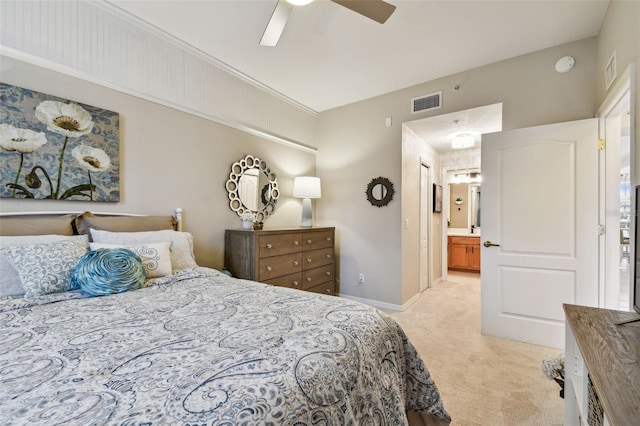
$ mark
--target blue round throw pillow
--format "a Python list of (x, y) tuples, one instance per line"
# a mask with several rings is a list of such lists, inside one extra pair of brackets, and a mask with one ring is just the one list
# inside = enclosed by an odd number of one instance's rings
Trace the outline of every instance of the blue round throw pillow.
[(74, 286), (79, 288), (85, 293), (92, 296), (99, 296), (112, 294), (140, 288), (144, 284), (146, 273), (140, 258), (130, 250), (122, 248), (103, 248), (86, 252), (79, 260), (71, 275), (71, 281)]

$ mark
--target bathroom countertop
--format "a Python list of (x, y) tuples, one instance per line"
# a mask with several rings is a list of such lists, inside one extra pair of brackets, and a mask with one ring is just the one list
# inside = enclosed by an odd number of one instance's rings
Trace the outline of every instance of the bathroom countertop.
[(461, 232), (448, 232), (447, 235), (450, 236), (472, 237), (478, 237), (478, 239), (481, 235), (479, 233)]

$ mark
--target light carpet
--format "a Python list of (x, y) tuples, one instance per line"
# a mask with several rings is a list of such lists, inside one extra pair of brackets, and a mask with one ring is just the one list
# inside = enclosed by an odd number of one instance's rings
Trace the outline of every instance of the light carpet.
[(560, 350), (480, 335), (480, 279), (478, 274), (473, 274), (449, 272), (448, 281), (439, 283), (424, 292), (419, 300), (404, 312), (389, 313), (403, 328), (411, 341), (422, 356), (440, 391), (446, 408), (451, 413), (453, 426), (465, 426), (470, 425), (491, 426), (506, 425), (510, 426), (529, 425), (551, 426), (563, 424), (564, 410), (564, 400), (559, 397), (560, 386), (545, 377), (541, 370), (541, 361), (548, 356), (558, 354)]

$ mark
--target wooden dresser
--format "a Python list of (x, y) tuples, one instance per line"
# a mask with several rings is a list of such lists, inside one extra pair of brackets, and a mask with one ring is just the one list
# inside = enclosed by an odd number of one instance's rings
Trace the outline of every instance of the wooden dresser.
[(565, 425), (592, 425), (635, 426), (640, 425), (640, 322), (616, 325), (621, 321), (638, 318), (638, 314), (634, 313), (564, 304), (564, 310), (566, 315), (565, 370)]
[(234, 277), (262, 282), (274, 285), (295, 288), (302, 290), (333, 295), (335, 291), (335, 281), (334, 246), (335, 228), (320, 228), (265, 230), (225, 230), (225, 266)]
[(479, 272), (481, 263), (480, 252), (480, 237), (448, 236), (448, 269), (461, 271), (474, 272)]

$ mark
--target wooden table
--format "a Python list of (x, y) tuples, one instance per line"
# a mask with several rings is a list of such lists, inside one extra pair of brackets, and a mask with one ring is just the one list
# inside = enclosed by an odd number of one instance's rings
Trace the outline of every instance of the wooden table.
[(600, 402), (604, 415), (604, 424), (616, 426), (640, 426), (640, 321), (621, 325), (615, 323), (640, 316), (635, 313), (564, 304), (564, 309), (566, 316), (565, 379), (565, 425), (570, 426), (584, 424), (588, 424), (589, 412), (587, 375), (591, 379), (592, 388)]

